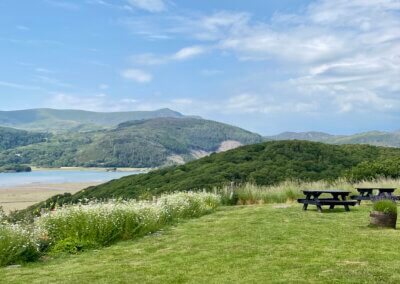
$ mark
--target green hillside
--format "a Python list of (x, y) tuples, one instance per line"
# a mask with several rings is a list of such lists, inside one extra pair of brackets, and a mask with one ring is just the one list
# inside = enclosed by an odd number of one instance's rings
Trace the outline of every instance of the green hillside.
[(129, 176), (81, 191), (71, 196), (57, 197), (48, 201), (46, 207), (57, 199), (59, 203), (68, 202), (76, 202), (84, 198), (110, 198), (114, 197), (137, 198), (168, 192), (201, 189), (211, 189), (215, 187), (220, 187), (231, 182), (240, 183), (250, 182), (260, 185), (270, 185), (291, 179), (307, 181), (328, 180), (334, 180), (345, 175), (347, 171), (363, 162), (372, 162), (394, 157), (400, 157), (400, 149), (377, 147), (365, 145), (330, 145), (321, 143), (302, 141), (276, 141), (244, 146), (230, 151), (213, 155), (179, 166), (166, 168), (139, 175)]
[(285, 132), (278, 135), (265, 137), (266, 139), (273, 140), (304, 140), (311, 141), (328, 143), (333, 144), (366, 144), (378, 146), (391, 147), (400, 147), (400, 132), (396, 131), (392, 132), (376, 131), (371, 131), (350, 135), (333, 135), (321, 132)]
[(31, 132), (20, 130), (4, 127), (0, 127), (0, 151), (14, 148), (31, 144), (34, 144), (46, 141), (49, 136), (48, 134)]
[(233, 126), (207, 120), (185, 117), (187, 118), (160, 118), (127, 122), (120, 124), (117, 128), (110, 130), (104, 130), (82, 133), (72, 133), (55, 135), (46, 142), (0, 152), (0, 165), (17, 164), (26, 164), (34, 166), (56, 167), (65, 166), (119, 167), (155, 167), (169, 164), (182, 163), (219, 150), (220, 146), (225, 143), (229, 148), (229, 141), (242, 144), (258, 143), (262, 141), (262, 137), (258, 135)]
[(68, 131), (87, 131), (114, 127), (120, 123), (131, 120), (149, 119), (163, 117), (183, 117), (183, 115), (169, 109), (162, 109), (154, 111), (111, 112), (107, 113), (101, 112), (94, 112), (79, 110), (36, 109), (28, 109), (30, 110), (6, 111), (0, 111), (0, 125), (10, 127), (29, 130), (59, 132)]

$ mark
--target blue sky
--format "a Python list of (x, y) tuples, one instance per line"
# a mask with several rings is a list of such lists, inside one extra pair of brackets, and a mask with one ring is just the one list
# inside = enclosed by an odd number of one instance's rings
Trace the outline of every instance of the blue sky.
[(0, 6), (0, 110), (46, 107), (82, 109), (97, 111), (153, 110), (166, 107), (188, 114), (229, 123), (263, 134), (273, 134), (284, 131), (306, 131), (311, 130), (345, 134), (370, 130), (395, 130), (400, 128), (400, 0), (319, 0), (315, 1), (281, 0), (270, 1), (258, 0), (74, 0), (2, 0)]

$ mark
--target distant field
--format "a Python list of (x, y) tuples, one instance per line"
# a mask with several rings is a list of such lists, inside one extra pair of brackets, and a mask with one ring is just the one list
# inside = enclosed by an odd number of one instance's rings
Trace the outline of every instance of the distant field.
[(47, 258), (41, 262), (31, 264), (21, 267), (0, 269), (1, 280), (5, 283), (89, 283), (93, 282), (134, 283), (304, 283), (400, 283), (400, 250), (397, 249), (400, 242), (400, 234), (398, 230), (368, 228), (370, 206), (365, 204), (359, 207), (352, 208), (351, 212), (345, 212), (341, 209), (321, 214), (313, 210), (304, 212), (298, 204), (283, 204), (226, 207), (213, 214), (185, 222), (150, 236), (131, 241), (122, 242), (104, 249), (55, 258)]

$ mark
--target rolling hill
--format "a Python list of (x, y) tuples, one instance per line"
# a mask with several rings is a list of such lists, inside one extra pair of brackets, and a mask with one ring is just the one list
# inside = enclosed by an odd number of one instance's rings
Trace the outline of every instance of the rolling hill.
[(73, 166), (110, 167), (156, 167), (165, 165), (178, 164), (216, 152), (245, 144), (259, 143), (264, 139), (260, 136), (236, 127), (208, 120), (186, 117), (180, 118), (159, 118), (144, 120), (137, 120), (122, 123), (114, 129), (79, 133), (71, 133), (54, 135), (45, 142), (16, 148), (0, 152), (0, 165), (21, 164), (49, 167)]
[(391, 132), (377, 131), (371, 131), (350, 135), (333, 135), (321, 132), (285, 132), (277, 135), (264, 137), (269, 140), (303, 140), (321, 142), (333, 144), (366, 144), (378, 146), (391, 147), (400, 147), (400, 132), (398, 131)]
[(39, 133), (31, 132), (4, 127), (0, 127), (0, 151), (15, 148), (22, 146), (44, 142), (47, 140), (50, 135), (43, 133)]
[(79, 110), (38, 109), (29, 109), (27, 110), (5, 111), (0, 111), (0, 125), (3, 126), (27, 130), (58, 132), (73, 131), (80, 131), (80, 132), (114, 127), (123, 122), (131, 120), (138, 120), (165, 117), (171, 117), (180, 118), (185, 116), (169, 109), (162, 109), (154, 111), (108, 112), (95, 112)]
[(321, 180), (333, 180), (345, 176), (347, 172), (363, 163), (379, 161), (391, 158), (400, 158), (400, 149), (379, 147), (364, 145), (330, 145), (321, 143), (295, 140), (297, 141), (275, 141), (249, 145), (225, 152), (211, 155), (182, 165), (155, 170), (145, 174), (129, 176), (97, 186), (87, 188), (73, 195), (56, 196), (38, 205), (31, 207), (28, 211), (40, 207), (49, 207), (56, 203), (77, 202), (85, 198), (143, 198), (167, 192), (201, 189), (210, 189), (232, 183), (243, 183), (248, 182), (260, 185), (273, 185), (288, 180), (314, 181)]

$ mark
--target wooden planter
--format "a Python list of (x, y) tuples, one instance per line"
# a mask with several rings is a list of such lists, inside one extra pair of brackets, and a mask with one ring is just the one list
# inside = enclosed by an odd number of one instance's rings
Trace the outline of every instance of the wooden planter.
[(375, 226), (382, 227), (396, 228), (397, 214), (388, 213), (388, 214), (382, 212), (376, 211), (372, 211), (370, 214), (370, 223)]

